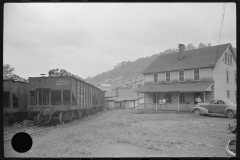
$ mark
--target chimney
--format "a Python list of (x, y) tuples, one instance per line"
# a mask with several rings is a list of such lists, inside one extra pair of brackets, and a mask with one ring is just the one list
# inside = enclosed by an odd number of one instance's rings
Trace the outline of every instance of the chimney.
[(181, 44), (179, 44), (179, 54), (178, 59), (180, 60), (184, 58), (185, 54), (184, 55), (185, 51), (185, 45)]
[(119, 95), (119, 88), (117, 86), (116, 91), (116, 97), (120, 96)]

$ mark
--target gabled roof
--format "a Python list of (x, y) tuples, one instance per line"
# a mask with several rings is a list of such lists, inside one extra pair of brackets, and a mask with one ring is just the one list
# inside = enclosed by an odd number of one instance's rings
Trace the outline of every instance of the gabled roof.
[(106, 99), (104, 100), (112, 100), (116, 101), (131, 100), (135, 100), (139, 98), (142, 98), (143, 96), (143, 94), (139, 94), (138, 96), (136, 91), (135, 93), (135, 89), (119, 89), (119, 95), (118, 97), (114, 96), (116, 97), (107, 98), (107, 96), (111, 95), (108, 93), (112, 93), (112, 95), (116, 95), (113, 93), (116, 93), (116, 90), (107, 92), (105, 92), (105, 97)]
[(110, 91), (106, 91), (105, 94), (105, 98), (114, 97), (116, 97), (116, 90), (112, 90)]
[(188, 69), (211, 67), (215, 66), (219, 59), (226, 50), (232, 44), (229, 43), (225, 44), (214, 46), (203, 48), (191, 50), (186, 50), (185, 52), (185, 56), (182, 60), (178, 60), (179, 52), (164, 54), (161, 55), (157, 58), (147, 67), (141, 72), (144, 74), (153, 73), (170, 71)]

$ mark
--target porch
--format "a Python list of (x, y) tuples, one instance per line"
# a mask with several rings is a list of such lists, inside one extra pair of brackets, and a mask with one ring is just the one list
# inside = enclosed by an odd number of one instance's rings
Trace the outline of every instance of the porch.
[[(195, 97), (200, 96), (201, 102), (210, 102), (214, 97), (213, 87), (213, 83), (195, 83), (181, 84), (177, 83), (179, 84), (158, 85), (144, 86), (137, 90), (138, 94), (140, 92), (144, 93), (144, 102), (146, 103), (139, 104), (139, 109), (148, 109), (176, 111), (191, 111), (194, 107), (196, 105), (195, 101)], [(159, 100), (162, 100), (165, 99), (167, 103), (163, 104), (159, 104)]]

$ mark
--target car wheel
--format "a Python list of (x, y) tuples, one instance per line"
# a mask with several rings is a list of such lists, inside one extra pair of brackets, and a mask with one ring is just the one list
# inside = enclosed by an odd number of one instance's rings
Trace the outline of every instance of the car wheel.
[(195, 109), (194, 112), (194, 113), (196, 116), (200, 116), (201, 114), (200, 110), (199, 109)]
[(228, 118), (233, 118), (235, 116), (232, 110), (228, 110), (226, 114)]

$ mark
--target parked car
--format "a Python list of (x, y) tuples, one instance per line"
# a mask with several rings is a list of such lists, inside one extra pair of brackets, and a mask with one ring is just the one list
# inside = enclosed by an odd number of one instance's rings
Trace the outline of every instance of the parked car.
[(207, 115), (214, 114), (225, 115), (230, 118), (234, 118), (237, 114), (236, 104), (231, 100), (229, 99), (214, 99), (209, 103), (198, 103), (192, 110), (192, 112), (196, 115), (202, 115), (206, 114)]

